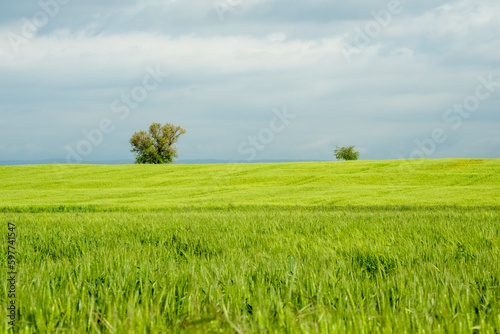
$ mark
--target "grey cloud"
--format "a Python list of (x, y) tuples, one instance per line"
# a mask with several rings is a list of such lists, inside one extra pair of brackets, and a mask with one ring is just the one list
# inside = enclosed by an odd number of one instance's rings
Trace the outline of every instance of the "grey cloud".
[[(115, 127), (85, 160), (130, 159), (128, 140), (133, 132), (145, 128), (153, 121), (178, 123), (189, 131), (178, 145), (182, 158), (243, 160), (237, 146), (266, 127), (273, 116), (272, 109), (285, 106), (298, 117), (258, 154), (258, 159), (331, 159), (334, 145), (356, 144), (365, 159), (392, 159), (409, 156), (415, 148), (415, 140), (426, 140), (437, 127), (447, 130), (448, 140), (437, 146), (431, 157), (499, 157), (498, 140), (500, 86), (456, 131), (442, 118), (446, 109), (474, 93), (479, 77), (500, 69), (498, 20), (485, 14), (499, 7), (495, 2), (485, 1), (478, 5), (470, 1), (411, 1), (405, 10), (348, 64), (339, 47), (340, 39), (372, 20), (371, 11), (385, 8), (387, 1), (359, 1), (347, 4), (337, 1), (262, 1), (229, 13), (224, 21), (220, 20), (211, 2), (160, 2), (159, 1), (71, 2), (15, 55), (5, 40), (6, 33), (19, 26), (20, 19), (33, 13), (38, 6), (14, 3), (0, 15), (0, 126), (0, 140), (5, 143), (11, 138), (19, 138), (15, 144), (0, 146), (0, 160), (65, 158), (67, 145), (74, 147), (85, 138), (81, 131), (95, 129), (102, 118), (110, 118)], [(111, 103), (142, 82), (146, 67), (158, 65), (172, 74), (123, 120), (112, 109)], [(446, 3), (446, 10), (435, 9)]]

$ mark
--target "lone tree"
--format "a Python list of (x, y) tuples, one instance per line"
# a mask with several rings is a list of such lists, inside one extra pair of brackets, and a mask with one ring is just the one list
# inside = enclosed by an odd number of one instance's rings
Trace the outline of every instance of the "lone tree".
[(358, 160), (359, 156), (359, 152), (354, 150), (355, 146), (356, 145), (351, 145), (353, 146), (341, 147), (336, 146), (336, 148), (334, 151), (337, 160)]
[(157, 164), (172, 163), (174, 158), (178, 156), (177, 149), (174, 145), (178, 140), (179, 136), (185, 133), (187, 131), (179, 126), (168, 123), (162, 126), (160, 123), (154, 123), (150, 125), (148, 132), (144, 131), (135, 132), (130, 140), (132, 147), (131, 152), (135, 152), (135, 164)]

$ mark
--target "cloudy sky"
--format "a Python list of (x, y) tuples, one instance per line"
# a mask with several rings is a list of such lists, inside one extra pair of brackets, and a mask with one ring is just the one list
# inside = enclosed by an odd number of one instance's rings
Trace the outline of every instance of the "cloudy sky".
[(266, 159), (331, 160), (335, 146), (356, 145), (363, 159), (440, 158), (465, 157), (500, 158), (500, 3), (496, 0), (470, 1), (424, 0), (420, 1), (252, 0), (131, 0), (86, 1), (70, 0), (12, 1), (0, 0), (0, 160), (32, 160), (51, 159), (68, 162), (133, 159), (128, 140), (135, 131), (146, 129), (151, 122), (174, 123), (187, 129), (178, 144), (180, 159), (262, 160)]

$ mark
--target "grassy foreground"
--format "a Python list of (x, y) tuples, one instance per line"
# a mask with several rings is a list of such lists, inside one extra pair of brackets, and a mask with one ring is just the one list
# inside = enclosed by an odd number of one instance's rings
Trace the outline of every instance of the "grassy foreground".
[[(500, 326), (500, 160), (430, 160), (426, 161), (385, 161), (375, 162), (173, 166), (36, 166), (0, 167), (0, 219), (4, 227), (3, 239), (6, 246), (7, 222), (16, 223), (18, 275), (17, 295), (19, 331), (25, 333), (65, 332), (126, 333), (269, 333), (420, 332), (497, 333)], [(0, 273), (2, 295), (1, 332), (7, 331), (7, 273), (3, 269)], [(6, 247), (2, 247), (2, 257), (6, 258)]]

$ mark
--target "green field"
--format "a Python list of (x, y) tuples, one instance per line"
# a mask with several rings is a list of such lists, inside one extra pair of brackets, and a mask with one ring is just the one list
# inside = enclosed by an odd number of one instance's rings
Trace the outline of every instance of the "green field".
[[(0, 167), (0, 217), (4, 227), (2, 257), (7, 260), (8, 222), (16, 224), (17, 271), (18, 277), (16, 296), (18, 328), (20, 333), (178, 333), (374, 333), (399, 332), (498, 333), (500, 326), (500, 160), (447, 159), (443, 160), (420, 160), (218, 165), (130, 165), (124, 166), (60, 165)], [(6, 269), (0, 273), (2, 292), (2, 332), (7, 332), (8, 283)]]

